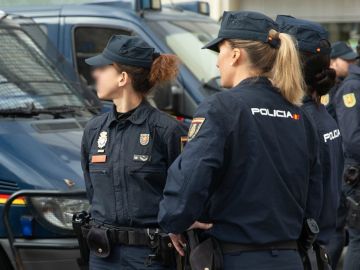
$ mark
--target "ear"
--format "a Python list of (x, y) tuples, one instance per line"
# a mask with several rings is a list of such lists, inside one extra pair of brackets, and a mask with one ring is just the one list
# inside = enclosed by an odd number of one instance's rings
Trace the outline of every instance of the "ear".
[(127, 73), (123, 71), (124, 72), (121, 72), (118, 76), (118, 87), (122, 87), (126, 85), (129, 80), (129, 77)]
[(231, 64), (232, 66), (236, 65), (239, 61), (241, 57), (242, 53), (242, 51), (238, 48), (234, 48), (232, 51), (232, 57)]

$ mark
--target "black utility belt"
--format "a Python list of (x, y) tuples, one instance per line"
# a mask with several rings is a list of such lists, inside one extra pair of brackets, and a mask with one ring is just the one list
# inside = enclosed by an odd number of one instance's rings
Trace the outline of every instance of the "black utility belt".
[(101, 225), (83, 225), (82, 228), (82, 233), (84, 238), (87, 239), (89, 234), (91, 230), (104, 231), (108, 239), (111, 244), (115, 244), (135, 246), (153, 246), (154, 244), (155, 237), (161, 234), (164, 236), (165, 234), (158, 229), (154, 228), (149, 228), (143, 229), (139, 228), (117, 227), (109, 227)]
[(223, 253), (242, 252), (264, 251), (279, 250), (298, 250), (298, 246), (297, 241), (284, 241), (280, 242), (277, 242), (264, 244), (260, 245), (256, 244), (257, 245), (251, 244), (243, 244), (224, 242), (220, 242), (220, 245)]
[(175, 251), (170, 238), (167, 234), (162, 232), (156, 228), (148, 228), (144, 229), (136, 228), (126, 228), (109, 226), (87, 223), (81, 227), (83, 237), (86, 239), (87, 245), (91, 253), (100, 258), (105, 258), (109, 256), (114, 245), (141, 246), (145, 246), (150, 248), (150, 253), (145, 263), (147, 265), (151, 265), (154, 260), (160, 261), (164, 265), (168, 266), (172, 265), (174, 259)]

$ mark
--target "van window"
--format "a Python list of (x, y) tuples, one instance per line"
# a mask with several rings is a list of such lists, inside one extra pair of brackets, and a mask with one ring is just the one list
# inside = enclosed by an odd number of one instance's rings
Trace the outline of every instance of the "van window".
[(157, 35), (181, 60), (184, 64), (194, 75), (198, 80), (205, 83), (219, 76), (219, 72), (216, 66), (217, 58), (217, 53), (209, 50), (202, 50), (202, 47), (216, 37), (219, 30), (219, 25), (214, 22), (208, 22), (186, 21), (175, 20), (171, 21), (162, 20), (160, 21), (149, 21), (148, 23), (151, 28)]
[(48, 59), (44, 53), (33, 40), (33, 39), (18, 27), (5, 24), (0, 27), (0, 37), (1, 35), (0, 49), (0, 109), (18, 109), (25, 108), (44, 109), (62, 106), (84, 106), (84, 101), (70, 81), (65, 80), (63, 76), (52, 62)]
[(106, 46), (108, 41), (111, 36), (115, 34), (122, 35), (130, 35), (131, 33), (125, 30), (113, 28), (96, 27), (88, 26), (82, 26), (76, 28), (74, 32), (74, 38), (75, 54), (78, 73), (86, 80), (89, 85), (92, 85), (94, 82), (91, 76), (91, 67), (85, 63), (85, 59), (101, 53)]

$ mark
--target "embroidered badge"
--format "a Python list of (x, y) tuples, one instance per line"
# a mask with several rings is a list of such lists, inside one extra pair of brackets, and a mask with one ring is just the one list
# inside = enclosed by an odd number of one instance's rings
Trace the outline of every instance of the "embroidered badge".
[(140, 138), (139, 140), (141, 145), (146, 146), (149, 142), (150, 138), (150, 134), (140, 134)]
[(356, 98), (354, 93), (351, 93), (343, 95), (343, 97), (344, 105), (349, 108), (350, 108), (356, 105)]
[(320, 102), (325, 106), (327, 106), (329, 103), (329, 94), (327, 94), (322, 96), (321, 95)]
[(98, 149), (99, 147), (98, 152), (104, 152), (104, 151), (103, 147), (104, 148), (107, 142), (107, 133), (106, 131), (102, 131), (99, 135), (99, 137), (97, 141)]
[(191, 141), (198, 133), (201, 127), (205, 120), (205, 118), (194, 118), (191, 123), (188, 134), (188, 141)]

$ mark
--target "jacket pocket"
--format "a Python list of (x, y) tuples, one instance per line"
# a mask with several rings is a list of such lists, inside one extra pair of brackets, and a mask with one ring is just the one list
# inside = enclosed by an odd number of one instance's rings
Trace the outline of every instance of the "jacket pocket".
[(126, 171), (126, 175), (128, 187), (128, 198), (130, 209), (134, 219), (152, 218), (156, 219), (158, 212), (160, 200), (162, 199), (162, 195), (166, 180), (166, 168), (159, 166), (147, 165), (140, 168), (127, 167)]
[(103, 164), (89, 164), (89, 172), (93, 189), (93, 197), (92, 202), (91, 211), (97, 218), (101, 218), (109, 222), (116, 220), (115, 203), (115, 198), (114, 187), (111, 175), (108, 166)]

